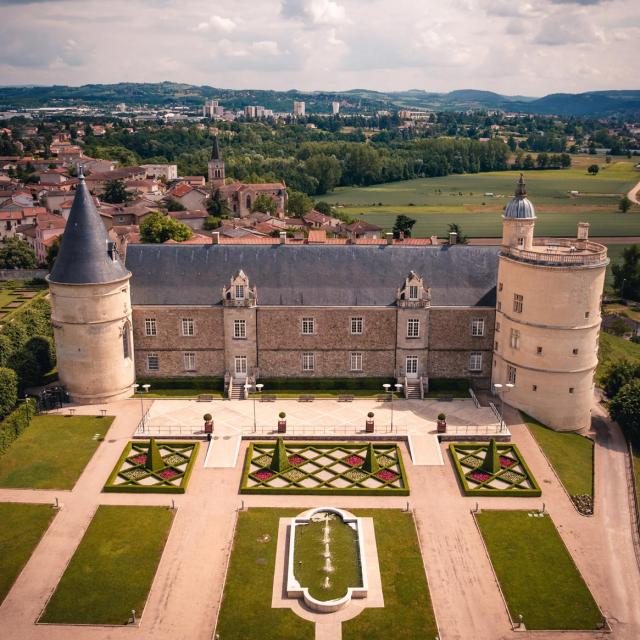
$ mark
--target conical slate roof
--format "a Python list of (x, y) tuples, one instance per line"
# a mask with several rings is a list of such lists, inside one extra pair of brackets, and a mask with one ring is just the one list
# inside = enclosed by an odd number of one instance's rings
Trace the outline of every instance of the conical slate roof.
[(213, 144), (212, 149), (211, 156), (211, 160), (220, 160), (220, 154), (218, 138), (217, 136), (214, 136)]
[(526, 188), (523, 174), (520, 174), (520, 177), (516, 187), (515, 196), (507, 205), (504, 212), (504, 217), (512, 219), (532, 219), (536, 218), (534, 206), (526, 196)]
[(62, 284), (88, 284), (113, 282), (127, 277), (129, 272), (120, 261), (112, 259), (108, 252), (108, 235), (94, 204), (92, 197), (85, 183), (84, 176), (80, 174), (80, 182), (75, 192), (73, 203), (61, 242), (60, 250), (49, 277), (49, 281)]

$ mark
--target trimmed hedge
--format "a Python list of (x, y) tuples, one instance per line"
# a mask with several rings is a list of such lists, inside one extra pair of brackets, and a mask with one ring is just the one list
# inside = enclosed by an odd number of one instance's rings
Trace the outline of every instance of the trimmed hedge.
[(18, 395), (17, 377), (14, 370), (9, 368), (0, 366), (0, 420), (10, 413), (16, 406)]
[(353, 377), (355, 378), (325, 378), (306, 377), (302, 378), (261, 378), (260, 380), (270, 392), (279, 391), (304, 391), (309, 390), (344, 391), (362, 389), (370, 389), (374, 392), (384, 393), (382, 385), (386, 383), (392, 384), (396, 381), (392, 378)]
[(462, 392), (468, 395), (468, 391), (470, 386), (470, 382), (468, 379), (456, 378), (429, 378), (429, 392), (448, 392), (455, 391)]
[(146, 384), (150, 384), (152, 394), (154, 388), (167, 389), (178, 389), (201, 390), (205, 391), (210, 390), (224, 391), (224, 379), (216, 377), (150, 377), (137, 379), (140, 385)]
[(531, 489), (488, 489), (484, 488), (476, 489), (471, 488), (467, 482), (464, 470), (460, 462), (455, 454), (455, 450), (462, 451), (467, 449), (470, 451), (476, 451), (481, 444), (466, 444), (450, 443), (448, 449), (459, 479), (464, 495), (470, 497), (478, 496), (485, 497), (539, 497), (541, 494), (541, 490), (533, 474), (529, 468), (519, 450), (515, 444), (509, 443), (504, 445), (498, 444), (497, 447), (499, 456), (502, 449), (510, 448), (517, 457), (519, 463), (527, 474), (527, 477), (533, 486)]
[(4, 421), (0, 423), (0, 454), (4, 453), (9, 447), (29, 425), (35, 413), (35, 404), (33, 400), (29, 400), (21, 405), (10, 414)]

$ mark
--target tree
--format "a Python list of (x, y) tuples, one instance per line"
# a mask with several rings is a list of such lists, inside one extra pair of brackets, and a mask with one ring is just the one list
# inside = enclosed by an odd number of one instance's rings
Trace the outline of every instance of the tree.
[(333, 190), (334, 187), (339, 184), (342, 173), (341, 165), (335, 156), (331, 155), (318, 154), (310, 156), (305, 164), (307, 173), (316, 179), (318, 183), (316, 194), (323, 194)]
[(140, 225), (140, 236), (142, 241), (146, 243), (163, 243), (170, 239), (180, 242), (191, 238), (192, 234), (191, 228), (177, 220), (160, 212), (154, 212), (143, 219)]
[(37, 267), (37, 262), (35, 254), (29, 245), (18, 237), (7, 237), (0, 244), (0, 268), (5, 269), (32, 269)]
[(627, 195), (624, 195), (620, 200), (618, 205), (618, 209), (622, 212), (626, 214), (632, 205), (632, 201), (629, 199)]
[(302, 217), (313, 208), (313, 202), (309, 196), (301, 192), (292, 190), (288, 190), (287, 213), (293, 217)]
[(230, 211), (226, 203), (222, 197), (219, 189), (215, 189), (210, 198), (207, 199), (205, 206), (210, 216), (215, 216), (219, 218), (228, 217), (230, 213)]
[(622, 387), (609, 404), (609, 410), (612, 418), (619, 423), (623, 431), (628, 438), (636, 443), (640, 442), (640, 379), (636, 378)]
[(612, 269), (613, 279), (613, 287), (617, 294), (626, 299), (640, 300), (640, 245), (633, 245), (624, 249), (622, 253), (622, 262), (613, 265)]
[(590, 175), (594, 175), (598, 174), (599, 170), (599, 165), (595, 164), (590, 164), (587, 170)]
[(123, 203), (130, 200), (132, 196), (126, 189), (123, 180), (111, 180), (106, 182), (102, 197), (102, 201), (113, 204)]
[(531, 155), (527, 154), (524, 159), (523, 161), (522, 168), (525, 170), (531, 170), (535, 168), (535, 164), (533, 159)]
[(0, 368), (0, 420), (11, 412), (17, 403), (18, 391), (16, 374), (12, 369), (6, 368)]
[(277, 204), (275, 200), (270, 196), (261, 192), (256, 198), (253, 203), (251, 209), (252, 212), (259, 212), (266, 213), (272, 215), (276, 214), (277, 208)]
[(416, 220), (407, 216), (403, 214), (397, 216), (392, 230), (394, 238), (399, 238), (401, 233), (404, 234), (404, 237), (411, 237), (412, 229), (416, 222)]
[(468, 244), (468, 237), (463, 233), (461, 228), (459, 224), (455, 223), (450, 223), (448, 226), (449, 233), (455, 232), (457, 235), (457, 244)]
[(636, 378), (640, 378), (640, 364), (634, 363), (626, 359), (622, 359), (613, 363), (607, 370), (603, 387), (605, 392), (609, 398), (615, 397), (621, 388)]
[(47, 268), (50, 272), (52, 270), (58, 255), (62, 236), (58, 236), (60, 237), (55, 238), (47, 250), (47, 254), (45, 260)]
[(320, 213), (329, 216), (334, 216), (334, 212), (332, 206), (328, 202), (324, 201), (316, 201), (314, 205), (314, 209)]
[(186, 207), (183, 205), (176, 199), (172, 197), (166, 199), (167, 210), (171, 212), (176, 211), (185, 211)]

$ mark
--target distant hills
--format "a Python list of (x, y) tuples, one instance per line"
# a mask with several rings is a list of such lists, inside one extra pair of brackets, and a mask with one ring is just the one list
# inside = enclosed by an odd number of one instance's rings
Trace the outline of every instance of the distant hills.
[(343, 111), (369, 111), (403, 108), (451, 111), (497, 109), (535, 114), (554, 114), (562, 116), (580, 116), (601, 117), (618, 115), (630, 118), (640, 118), (640, 90), (596, 91), (576, 94), (562, 93), (552, 94), (539, 98), (503, 95), (488, 91), (465, 89), (442, 94), (417, 89), (398, 92), (382, 92), (364, 89), (355, 89), (341, 92), (319, 91), (314, 92), (257, 90), (236, 90), (167, 82), (157, 83), (121, 83), (106, 85), (94, 84), (77, 87), (61, 86), (14, 86), (0, 87), (0, 109), (13, 108), (80, 105), (106, 105), (124, 102), (132, 106), (143, 104), (166, 107), (182, 105), (193, 106), (202, 104), (205, 98), (218, 98), (226, 108), (240, 108), (250, 104), (257, 104), (276, 111), (291, 111), (293, 100), (305, 100), (308, 113), (330, 111), (332, 101), (341, 101)]

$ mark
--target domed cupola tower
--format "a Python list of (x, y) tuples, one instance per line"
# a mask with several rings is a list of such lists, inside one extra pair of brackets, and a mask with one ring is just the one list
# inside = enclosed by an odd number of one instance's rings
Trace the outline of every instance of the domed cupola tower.
[(131, 325), (131, 307), (129, 281), (131, 274), (118, 259), (114, 244), (110, 240), (80, 171), (80, 179), (54, 267), (48, 277), (52, 306), (52, 318), (57, 354), (59, 377), (74, 402), (89, 404), (101, 403), (121, 399), (130, 395), (134, 377), (134, 358)]
[(535, 213), (533, 205), (526, 197), (524, 179), (521, 174), (514, 198), (506, 207), (503, 216), (503, 236), (498, 272), (494, 359), (491, 382), (511, 386), (505, 396), (505, 401), (557, 430), (575, 430), (589, 426), (594, 387), (593, 377), (597, 364), (598, 338), (601, 320), (600, 305), (608, 259), (606, 247), (588, 240), (588, 223), (579, 223), (577, 237), (570, 239), (534, 239)]

